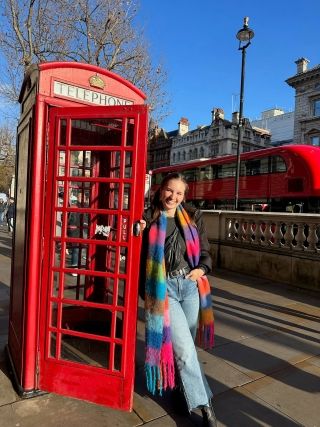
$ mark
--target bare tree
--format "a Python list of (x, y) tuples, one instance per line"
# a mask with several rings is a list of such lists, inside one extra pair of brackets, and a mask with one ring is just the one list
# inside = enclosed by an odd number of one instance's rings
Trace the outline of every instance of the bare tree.
[(166, 79), (166, 72), (161, 64), (154, 65), (149, 54), (147, 43), (142, 30), (138, 28), (135, 22), (138, 9), (137, 0), (75, 0), (71, 2), (67, 0), (3, 0), (3, 25), (0, 31), (0, 52), (4, 56), (6, 65), (5, 80), (0, 81), (0, 93), (16, 101), (25, 69), (33, 62), (53, 60), (67, 60), (83, 62), (97, 65), (117, 73), (130, 81), (146, 93), (150, 107), (156, 118), (160, 119), (166, 115), (168, 100), (164, 87)]
[(6, 126), (2, 126), (0, 129), (0, 192), (8, 193), (9, 185), (10, 187), (12, 177), (14, 173), (15, 165), (15, 147), (13, 143), (14, 139), (14, 133)]

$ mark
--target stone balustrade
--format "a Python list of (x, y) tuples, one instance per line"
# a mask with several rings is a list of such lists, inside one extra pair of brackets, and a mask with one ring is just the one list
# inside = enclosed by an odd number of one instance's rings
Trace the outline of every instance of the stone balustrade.
[(320, 215), (310, 214), (303, 214), (260, 212), (219, 211), (204, 211), (204, 219), (211, 246), (214, 265), (231, 270), (263, 277), (301, 287), (320, 291)]

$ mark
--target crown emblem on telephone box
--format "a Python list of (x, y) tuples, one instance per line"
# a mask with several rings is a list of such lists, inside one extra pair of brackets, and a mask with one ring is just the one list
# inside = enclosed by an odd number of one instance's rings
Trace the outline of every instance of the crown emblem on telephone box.
[(104, 89), (105, 85), (105, 83), (103, 79), (97, 75), (95, 75), (89, 78), (89, 82), (90, 86), (102, 89)]

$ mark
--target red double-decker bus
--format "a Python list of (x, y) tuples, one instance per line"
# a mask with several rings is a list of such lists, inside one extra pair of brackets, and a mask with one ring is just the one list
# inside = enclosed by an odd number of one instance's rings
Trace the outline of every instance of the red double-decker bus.
[[(239, 178), (239, 210), (259, 210), (320, 213), (320, 148), (307, 145), (287, 145), (240, 154), (241, 158)], [(156, 190), (164, 176), (171, 172), (179, 172), (184, 175), (189, 185), (188, 200), (194, 205), (203, 209), (233, 209), (235, 194), (236, 156), (232, 155), (200, 160), (159, 168), (152, 171), (152, 193)]]

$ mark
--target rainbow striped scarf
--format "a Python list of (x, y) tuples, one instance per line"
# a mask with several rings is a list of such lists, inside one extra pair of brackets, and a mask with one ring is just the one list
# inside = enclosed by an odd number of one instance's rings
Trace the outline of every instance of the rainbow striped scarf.
[[(166, 276), (164, 254), (164, 246), (166, 234), (167, 218), (166, 213), (162, 211), (158, 221), (150, 226), (146, 279), (145, 312), (146, 322), (146, 355), (145, 368), (148, 390), (155, 395), (157, 390), (161, 396), (162, 390), (175, 387), (174, 370), (174, 360), (170, 326), (168, 298), (166, 288)], [(200, 310), (198, 334), (199, 345), (205, 348), (212, 348), (214, 340), (214, 324), (210, 285), (206, 276), (202, 276), (198, 281), (198, 286), (200, 298)], [(187, 212), (180, 204), (177, 209), (177, 217), (185, 238), (188, 261), (192, 269), (198, 265), (200, 254), (200, 244), (197, 229), (191, 222)]]

